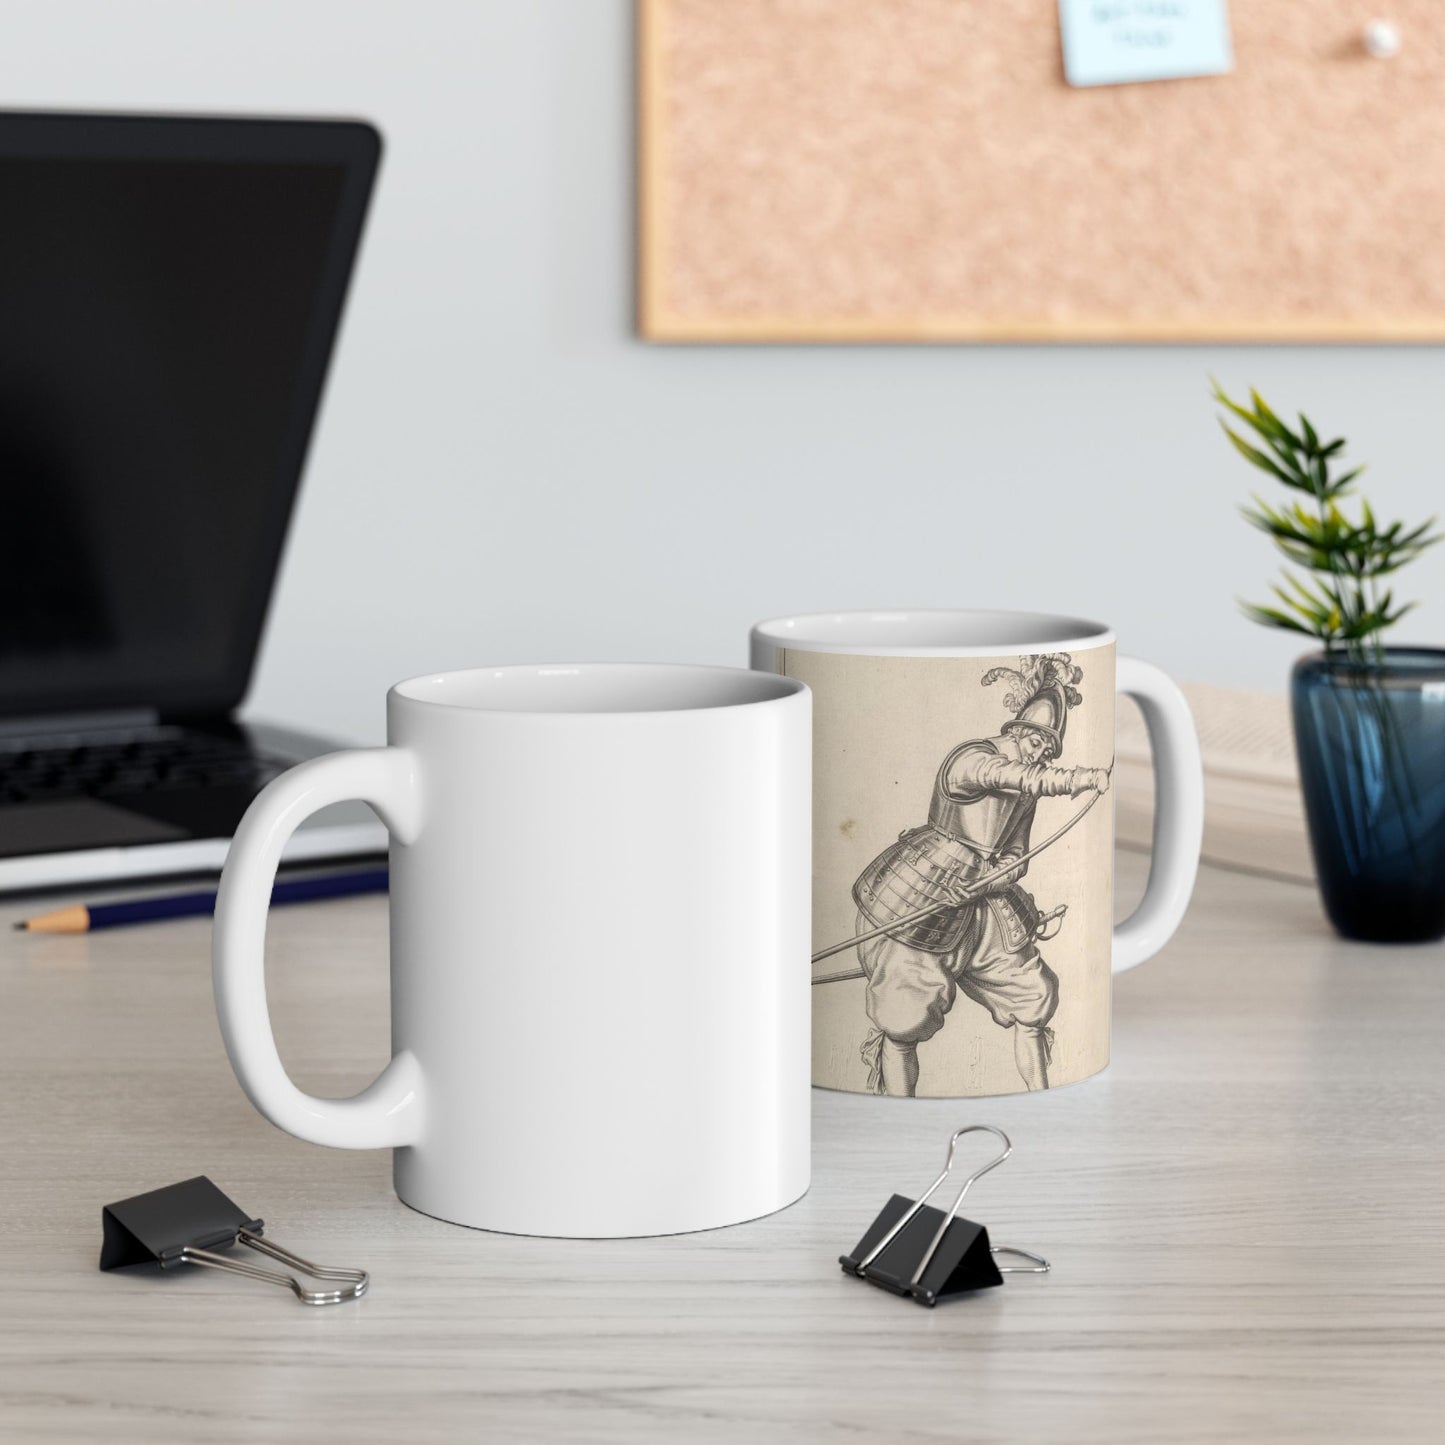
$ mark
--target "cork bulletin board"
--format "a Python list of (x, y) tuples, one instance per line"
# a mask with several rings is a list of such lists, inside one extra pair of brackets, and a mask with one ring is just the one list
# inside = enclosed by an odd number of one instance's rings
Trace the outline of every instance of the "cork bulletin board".
[[(1057, 0), (639, 0), (639, 329), (654, 341), (1436, 341), (1445, 339), (1445, 4), (1437, 0), (1232, 0), (1232, 74), (1075, 89), (1063, 77)], [(1398, 25), (1403, 44), (1393, 60), (1370, 59), (1360, 35), (1378, 11)]]

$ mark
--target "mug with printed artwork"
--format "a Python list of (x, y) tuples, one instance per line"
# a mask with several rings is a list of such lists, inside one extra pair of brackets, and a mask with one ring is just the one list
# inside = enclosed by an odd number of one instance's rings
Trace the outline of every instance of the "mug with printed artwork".
[[(1177, 929), (1192, 891), (1203, 832), (1203, 784), (1198, 740), (1178, 686), (1156, 667), (1116, 655), (1114, 633), (1101, 625), (1065, 617), (987, 611), (896, 611), (800, 615), (760, 623), (751, 634), (751, 666), (808, 683), (814, 703), (813, 1083), (833, 1089), (901, 1096), (976, 1097), (1055, 1087), (1096, 1075), (1109, 1061), (1112, 976), (1155, 954)], [(1126, 923), (1113, 926), (1113, 770), (1115, 690), (1135, 698), (1148, 726), (1156, 768), (1156, 814), (1152, 868), (1144, 899)]]

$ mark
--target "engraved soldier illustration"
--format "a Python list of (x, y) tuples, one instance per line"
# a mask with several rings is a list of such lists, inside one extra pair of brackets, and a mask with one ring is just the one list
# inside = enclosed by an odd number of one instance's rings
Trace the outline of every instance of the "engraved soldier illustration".
[(858, 910), (856, 953), (866, 979), (866, 1009), (872, 1028), (862, 1050), (872, 1092), (893, 1095), (915, 1095), (919, 1076), (918, 1046), (942, 1029), (959, 993), (987, 1010), (998, 1026), (1012, 1029), (1016, 1066), (1028, 1090), (1047, 1089), (1059, 982), (1038, 947), (1058, 933), (1064, 908), (1043, 914), (1020, 882), (1034, 853), (1029, 839), (1039, 799), (1107, 792), (1110, 768), (1059, 766), (1070, 708), (1081, 705), (1082, 669), (1065, 653), (1022, 656), (1018, 669), (994, 667), (981, 678), (983, 686), (1011, 682), (1003, 702), (1012, 714), (995, 736), (967, 739), (948, 752), (937, 772), (926, 823), (907, 830), (865, 868), (852, 889)]

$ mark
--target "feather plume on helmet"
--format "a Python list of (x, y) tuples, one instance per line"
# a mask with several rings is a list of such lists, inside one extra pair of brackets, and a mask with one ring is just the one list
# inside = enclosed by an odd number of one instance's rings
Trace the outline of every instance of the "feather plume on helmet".
[(1015, 715), (1002, 725), (1001, 731), (1030, 730), (1043, 735), (1050, 744), (1054, 758), (1062, 752), (1068, 709), (1082, 704), (1082, 695), (1077, 686), (1082, 680), (1083, 672), (1068, 653), (1021, 654), (1018, 668), (996, 667), (986, 671), (981, 680), (984, 686), (1007, 680), (1011, 685), (1003, 697), (1004, 705)]

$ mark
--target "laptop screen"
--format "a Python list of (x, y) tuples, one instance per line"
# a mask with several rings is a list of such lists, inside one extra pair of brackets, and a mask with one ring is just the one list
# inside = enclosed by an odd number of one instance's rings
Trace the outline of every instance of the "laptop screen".
[(374, 134), (360, 125), (0, 116), (0, 497), (0, 712), (7, 716), (146, 705), (176, 714), (226, 710), (238, 702), (247, 683), (345, 289), (375, 160)]

